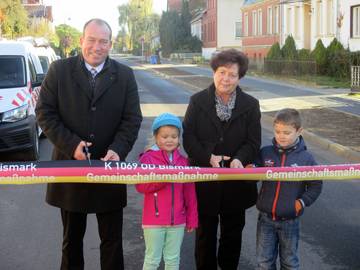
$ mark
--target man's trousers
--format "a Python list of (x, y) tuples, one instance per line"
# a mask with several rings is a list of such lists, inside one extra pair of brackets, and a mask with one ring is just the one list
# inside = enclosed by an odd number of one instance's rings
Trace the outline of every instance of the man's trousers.
[[(98, 224), (98, 229), (101, 243), (100, 244), (100, 260), (101, 270), (123, 270), (124, 266), (122, 240), (123, 209), (118, 211), (101, 213), (96, 213)], [(71, 212), (61, 209), (61, 214), (63, 225), (63, 240), (62, 253), (61, 270), (84, 270), (83, 241), (86, 229), (87, 217), (87, 213), (83, 213)]]

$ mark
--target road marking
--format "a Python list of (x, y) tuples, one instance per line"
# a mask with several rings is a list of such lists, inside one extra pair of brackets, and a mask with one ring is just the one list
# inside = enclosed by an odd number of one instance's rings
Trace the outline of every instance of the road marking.
[(187, 108), (188, 104), (141, 104), (141, 110), (144, 117), (155, 117), (162, 113), (169, 112), (181, 117), (183, 117)]
[(347, 104), (339, 101), (333, 101), (326, 98), (333, 97), (337, 97), (340, 95), (320, 95), (318, 96), (304, 96), (288, 97), (284, 97), (265, 99), (260, 99), (261, 110), (264, 112), (271, 111), (276, 111), (282, 109), (286, 107), (291, 107), (297, 109), (325, 108), (332, 108), (341, 107)]

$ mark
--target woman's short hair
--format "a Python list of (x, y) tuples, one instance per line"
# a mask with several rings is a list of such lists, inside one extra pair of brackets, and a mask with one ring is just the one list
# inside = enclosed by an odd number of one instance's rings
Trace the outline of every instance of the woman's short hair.
[(281, 123), (281, 124), (293, 126), (296, 130), (300, 129), (302, 127), (302, 123), (300, 114), (296, 109), (288, 108), (284, 108), (276, 113), (274, 121), (274, 124)]
[(245, 76), (246, 73), (248, 69), (248, 63), (249, 61), (246, 55), (242, 52), (238, 50), (234, 49), (229, 49), (220, 52), (214, 55), (210, 61), (210, 65), (214, 72), (221, 66), (227, 66), (233, 64), (237, 64), (239, 69), (238, 75), (240, 79)]

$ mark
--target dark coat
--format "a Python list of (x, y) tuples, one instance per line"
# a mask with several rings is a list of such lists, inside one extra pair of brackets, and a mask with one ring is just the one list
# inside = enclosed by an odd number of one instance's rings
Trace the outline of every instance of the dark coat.
[[(123, 161), (131, 149), (137, 137), (142, 119), (136, 82), (131, 69), (109, 58), (107, 59), (103, 68), (96, 78), (95, 92), (91, 89), (88, 71), (85, 66), (82, 56), (75, 56), (67, 59), (56, 61), (51, 65), (42, 86), (36, 109), (37, 120), (44, 133), (53, 144), (54, 148), (52, 158), (54, 160), (66, 160), (73, 159), (73, 153), (82, 139), (93, 144), (89, 149), (91, 154), (91, 159), (99, 159), (105, 156), (108, 149), (115, 151)], [(93, 213), (117, 210), (126, 206), (126, 185), (96, 184), (48, 184), (46, 200), (49, 204), (70, 211)]]
[[(322, 181), (263, 181), (259, 197), (257, 203), (257, 207), (259, 211), (267, 213), (269, 215), (273, 214), (275, 218), (291, 219), (296, 218), (295, 203), (296, 199), (300, 199), (304, 202), (305, 206), (309, 206), (317, 199), (321, 192), (322, 188)], [(306, 166), (318, 165), (310, 152), (308, 152), (303, 138), (300, 136), (299, 142), (294, 146), (285, 150), (278, 147), (273, 139), (273, 144), (262, 148), (260, 154), (260, 161), (256, 164), (262, 167), (275, 167)], [(303, 208), (299, 215), (303, 215)]]
[[(215, 88), (212, 84), (209, 88), (195, 94), (191, 97), (189, 105), (186, 112), (183, 124), (184, 130), (183, 137), (184, 148), (188, 154), (191, 165), (206, 167), (211, 167), (209, 161), (212, 154), (229, 156), (233, 159), (236, 158), (240, 160), (244, 166), (253, 162), (257, 155), (261, 144), (261, 129), (260, 120), (261, 116), (258, 100), (245, 93), (238, 86), (236, 90), (236, 102), (230, 120), (226, 123), (222, 123), (216, 114), (215, 101)], [(234, 181), (222, 181), (220, 182), (205, 182), (196, 184), (199, 213), (201, 214), (216, 215), (220, 213), (235, 213), (253, 206), (256, 202), (257, 194), (256, 182)], [(229, 166), (230, 162), (225, 163)]]

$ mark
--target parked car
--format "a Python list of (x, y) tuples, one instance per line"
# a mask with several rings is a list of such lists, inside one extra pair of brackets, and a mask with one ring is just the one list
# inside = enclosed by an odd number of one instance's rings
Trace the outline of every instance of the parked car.
[(26, 42), (12, 41), (0, 41), (0, 154), (8, 152), (21, 151), (24, 160), (37, 160), (39, 157), (39, 136), (41, 131), (37, 124), (34, 110), (35, 108), (44, 74), (39, 58), (34, 47), (30, 44)]

